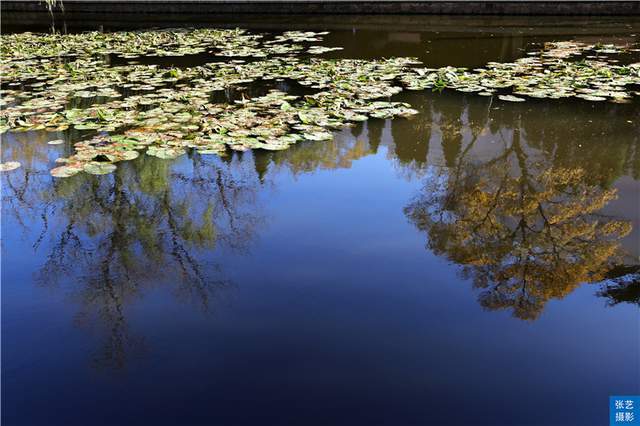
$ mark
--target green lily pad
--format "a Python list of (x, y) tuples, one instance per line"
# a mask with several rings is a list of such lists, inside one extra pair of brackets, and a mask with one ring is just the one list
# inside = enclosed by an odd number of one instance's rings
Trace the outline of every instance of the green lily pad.
[(83, 170), (90, 174), (98, 175), (102, 175), (111, 173), (116, 170), (116, 166), (110, 163), (92, 162), (85, 164)]
[(51, 170), (50, 173), (53, 177), (63, 178), (72, 176), (78, 173), (84, 169), (82, 167), (70, 166), (60, 166)]
[(184, 154), (184, 151), (176, 148), (156, 147), (152, 146), (147, 149), (146, 154), (152, 156), (157, 157), (163, 159), (174, 159)]
[(325, 132), (319, 131), (317, 132), (307, 133), (303, 133), (302, 135), (305, 139), (315, 141), (324, 141), (333, 139), (333, 135), (329, 132)]

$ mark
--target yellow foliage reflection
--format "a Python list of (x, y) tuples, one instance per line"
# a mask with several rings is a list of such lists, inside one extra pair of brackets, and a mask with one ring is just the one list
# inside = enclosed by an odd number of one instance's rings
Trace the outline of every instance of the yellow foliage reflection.
[(494, 159), (481, 163), (461, 160), (455, 167), (443, 169), (439, 172), (434, 168), (419, 196), (405, 209), (405, 213), (420, 230), (427, 232), (429, 249), (462, 266), (464, 275), (472, 279), (475, 286), (484, 289), (479, 297), (481, 305), (488, 309), (511, 309), (514, 316), (523, 319), (538, 318), (548, 300), (563, 298), (582, 283), (601, 279), (610, 268), (619, 252), (619, 240), (632, 230), (629, 223), (597, 214), (606, 204), (616, 197), (615, 190), (587, 183), (585, 169), (564, 167), (548, 167), (543, 163), (530, 164), (516, 129), (511, 145)]

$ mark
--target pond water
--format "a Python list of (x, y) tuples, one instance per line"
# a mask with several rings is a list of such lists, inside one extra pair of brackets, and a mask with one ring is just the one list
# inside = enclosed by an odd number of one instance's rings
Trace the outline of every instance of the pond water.
[[(640, 103), (589, 102), (581, 99), (530, 99), (520, 103), (446, 90), (398, 93), (391, 100), (410, 103), (420, 113), (407, 119), (372, 119), (335, 132), (333, 141), (300, 142), (283, 151), (248, 150), (221, 157), (191, 152), (172, 161), (144, 155), (119, 164), (114, 173), (96, 176), (83, 173), (61, 180), (49, 175), (58, 157), (70, 156), (82, 133), (34, 131), (2, 134), (2, 161), (19, 161), (22, 167), (2, 174), (2, 421), (8, 425), (274, 424), (303, 425), (603, 425), (608, 417), (608, 395), (640, 394), (639, 280), (622, 288), (619, 280), (633, 280), (640, 254)], [(323, 17), (271, 19), (208, 23), (277, 33), (293, 29), (329, 31), (322, 45), (345, 47), (322, 57), (371, 59), (395, 56), (416, 56), (428, 66), (482, 66), (490, 61), (512, 62), (542, 42), (570, 40), (592, 43), (639, 43), (640, 23), (622, 18), (581, 20), (546, 18)], [(143, 59), (139, 61), (183, 68), (206, 62), (207, 55)], [(67, 29), (86, 29), (94, 23), (77, 21)], [(64, 144), (46, 144), (63, 136)]]

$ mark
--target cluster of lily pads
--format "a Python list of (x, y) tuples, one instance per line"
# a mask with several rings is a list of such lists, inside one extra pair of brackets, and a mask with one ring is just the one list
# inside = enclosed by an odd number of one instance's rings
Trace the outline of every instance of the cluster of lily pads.
[[(522, 96), (553, 99), (576, 97), (591, 101), (603, 101), (608, 100), (619, 103), (631, 103), (631, 97), (640, 93), (628, 88), (640, 85), (640, 62), (619, 66), (618, 61), (605, 55), (618, 54), (628, 51), (639, 52), (638, 48), (571, 42), (545, 43), (544, 50), (530, 52), (527, 56), (510, 63), (489, 62), (485, 67), (472, 70), (464, 68), (445, 67), (439, 69), (415, 68), (401, 78), (407, 89), (414, 90), (449, 88), (464, 92), (476, 92), (480, 95), (489, 96), (497, 94), (499, 98), (506, 101), (521, 102), (526, 100)], [(567, 60), (576, 56), (584, 56), (579, 60)], [(499, 94), (508, 88), (511, 94)]]
[[(407, 117), (417, 113), (409, 104), (388, 99), (404, 89), (414, 90), (451, 88), (460, 91), (497, 94), (504, 100), (522, 100), (511, 94), (497, 93), (511, 88), (512, 94), (551, 98), (575, 96), (590, 100), (612, 99), (621, 102), (638, 93), (627, 88), (640, 83), (640, 64), (618, 65), (600, 55), (620, 52), (620, 47), (561, 43), (549, 44), (539, 52), (510, 64), (489, 63), (485, 68), (473, 70), (448, 67), (437, 69), (424, 68), (415, 58), (394, 58), (377, 60), (327, 59), (314, 57), (340, 48), (308, 44), (319, 42), (326, 33), (290, 31), (274, 36), (248, 33), (242, 30), (195, 29), (190, 30), (101, 33), (95, 32), (69, 35), (22, 33), (2, 36), (0, 70), (2, 77), (0, 131), (82, 131), (73, 156), (58, 159), (59, 166), (50, 171), (54, 177), (67, 177), (83, 171), (94, 174), (111, 173), (118, 161), (132, 160), (142, 153), (166, 159), (176, 158), (191, 149), (203, 154), (224, 155), (229, 149), (241, 151), (251, 149), (282, 150), (302, 140), (319, 141), (332, 139), (332, 131), (371, 118)], [(209, 55), (211, 60), (202, 65), (180, 68), (140, 64), (135, 59), (151, 56), (179, 56), (184, 55)], [(252, 85), (272, 88), (248, 97), (230, 97), (230, 91)], [(297, 88), (296, 95), (278, 89), (278, 85)], [(595, 54), (577, 62), (567, 59), (587, 53)]]

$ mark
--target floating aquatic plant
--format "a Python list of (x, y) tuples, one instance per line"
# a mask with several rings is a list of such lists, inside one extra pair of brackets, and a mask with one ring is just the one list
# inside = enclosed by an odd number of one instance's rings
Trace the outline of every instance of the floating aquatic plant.
[(15, 161), (7, 161), (9, 162), (0, 163), (0, 172), (5, 172), (9, 171), (14, 170), (20, 167), (21, 165), (19, 162)]
[[(512, 63), (490, 63), (478, 69), (447, 67), (436, 69), (426, 68), (414, 58), (393, 58), (377, 60), (327, 59), (316, 56), (342, 48), (316, 45), (326, 33), (290, 31), (274, 36), (248, 33), (242, 30), (184, 29), (178, 30), (102, 33), (94, 32), (67, 35), (22, 33), (2, 36), (0, 69), (3, 79), (0, 132), (42, 130), (56, 132), (74, 129), (83, 132), (70, 157), (56, 160), (61, 165), (50, 172), (55, 177), (66, 177), (81, 172), (106, 175), (115, 169), (114, 163), (135, 159), (141, 152), (163, 159), (174, 159), (190, 150), (205, 154), (225, 155), (229, 150), (245, 151), (251, 149), (282, 150), (303, 140), (322, 142), (333, 138), (332, 131), (372, 118), (408, 117), (417, 113), (409, 104), (388, 100), (403, 90), (455, 90), (489, 96), (496, 94), (503, 101), (522, 102), (528, 97), (544, 98), (577, 97), (590, 101), (628, 102), (637, 93), (628, 88), (640, 83), (640, 64), (619, 65), (606, 59), (606, 55), (621, 52), (621, 47), (610, 45), (591, 45), (569, 42), (546, 44), (544, 48)], [(180, 56), (209, 53), (212, 59), (203, 65), (181, 68), (170, 68), (126, 62), (142, 56)], [(255, 83), (273, 85), (272, 89), (247, 97), (232, 97), (229, 93)], [(278, 89), (278, 84), (297, 85), (301, 94), (297, 96)], [(111, 65), (115, 56), (122, 65)]]

